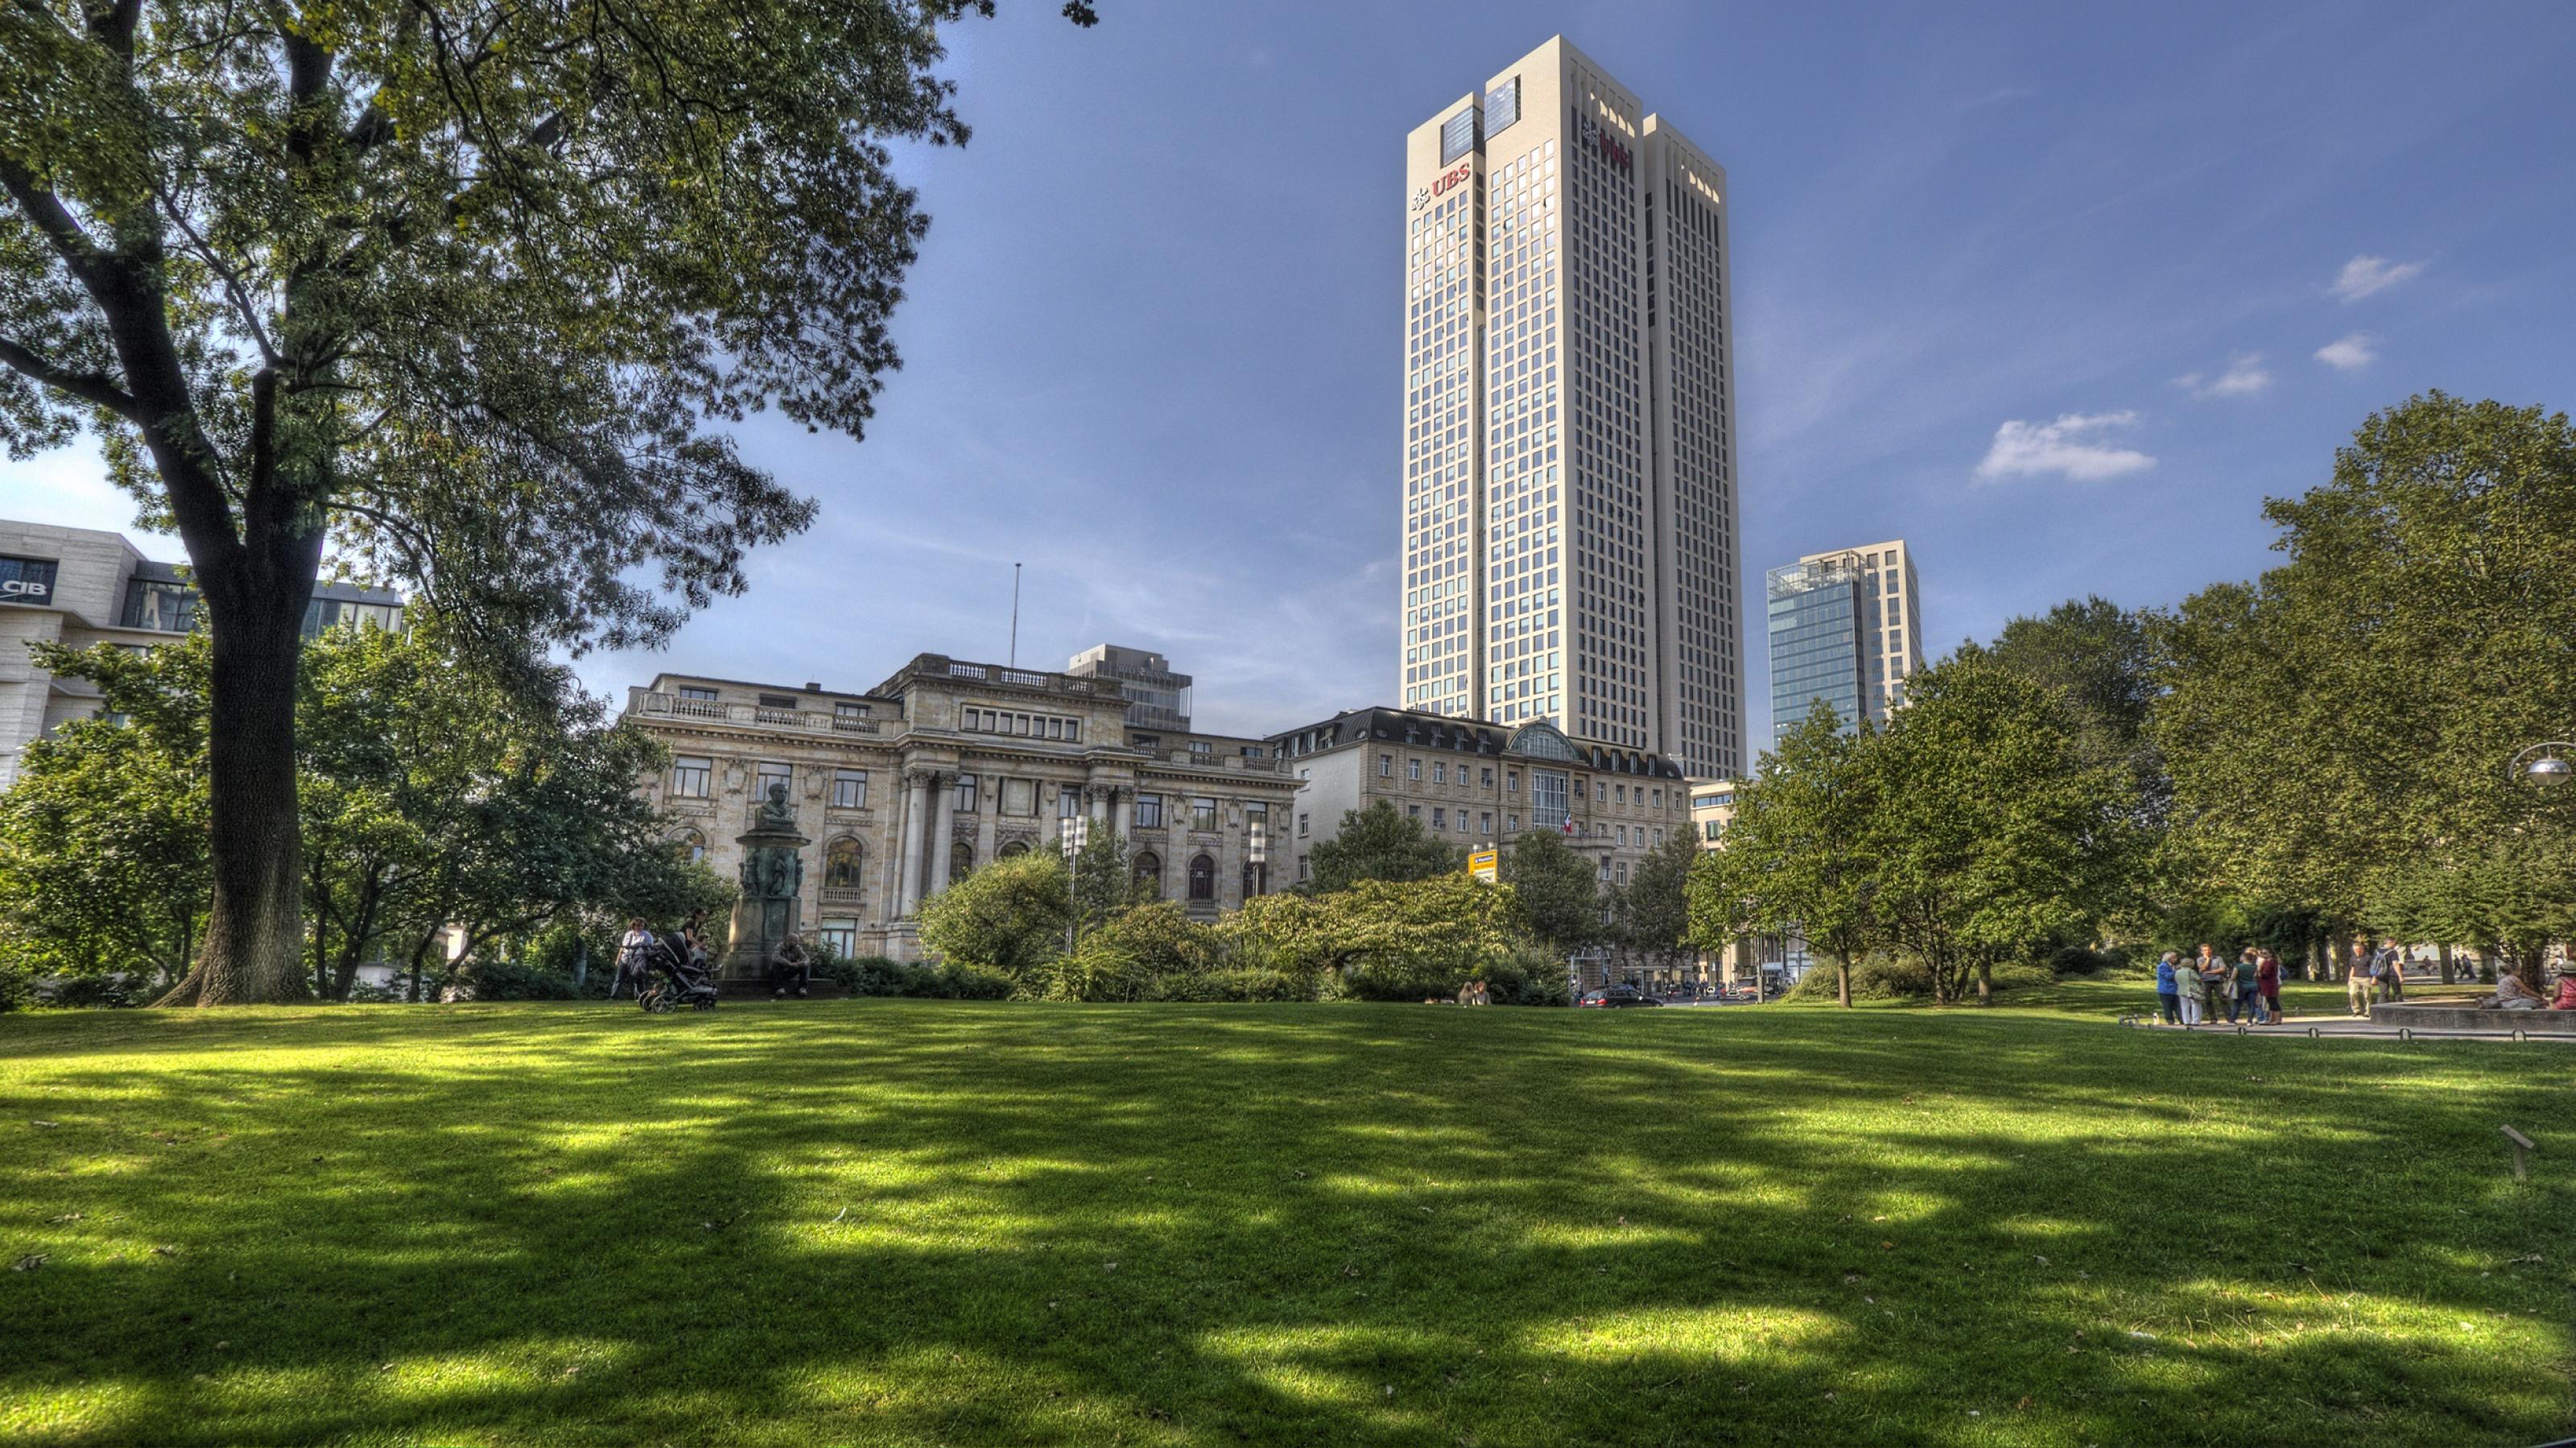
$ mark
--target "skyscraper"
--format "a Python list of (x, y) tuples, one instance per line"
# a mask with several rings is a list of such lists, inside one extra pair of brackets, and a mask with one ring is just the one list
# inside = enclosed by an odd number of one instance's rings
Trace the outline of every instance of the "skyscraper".
[(1663, 753), (1700, 778), (1737, 776), (1745, 765), (1725, 212), (1724, 170), (1560, 37), (1548, 41), (1412, 132), (1407, 141), (1402, 701), (1409, 707), (1506, 722), (1545, 718), (1569, 734)]
[(1906, 543), (1897, 540), (1856, 548), (1812, 554), (1766, 574), (1773, 743), (1798, 724), (1818, 702), (1830, 705), (1847, 728), (1863, 717), (1880, 724), (1903, 698), (1903, 681), (1922, 664), (1922, 639), (1918, 582)]

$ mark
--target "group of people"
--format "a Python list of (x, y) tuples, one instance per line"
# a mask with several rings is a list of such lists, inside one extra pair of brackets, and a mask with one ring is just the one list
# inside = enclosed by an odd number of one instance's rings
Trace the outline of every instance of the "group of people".
[[(2281, 965), (2271, 950), (2248, 945), (2234, 961), (2221, 960), (2210, 944), (2202, 943), (2195, 957), (2186, 959), (2177, 951), (2165, 951), (2155, 970), (2160, 1017), (2164, 1023), (2188, 1026), (2218, 1022), (2223, 1004), (2225, 1022), (2249, 1019), (2254, 1024), (2276, 1024), (2284, 1018), (2280, 1003)], [(2407, 952), (2395, 939), (2384, 939), (2374, 947), (2368, 940), (2355, 942), (2346, 970), (2350, 1014), (2367, 1018), (2374, 1003), (2404, 1001)], [(2477, 1002), (2483, 1008), (2576, 1011), (2576, 972), (2561, 962), (2552, 995), (2526, 980), (2521, 968), (2499, 969), (2495, 997)]]
[[(638, 996), (650, 981), (655, 938), (641, 917), (631, 919), (618, 947), (616, 976), (608, 997), (613, 1000), (621, 987)], [(798, 934), (790, 931), (771, 952), (767, 978), (775, 997), (808, 996), (814, 960)], [(677, 943), (682, 973), (695, 980), (712, 980), (712, 953), (708, 944), (703, 912), (694, 912), (684, 925)]]
[(2280, 1000), (2281, 963), (2272, 951), (2247, 945), (2233, 963), (2219, 958), (2210, 943), (2202, 943), (2195, 958), (2185, 960), (2178, 951), (2165, 951), (2155, 970), (2161, 1020), (2168, 1024), (2191, 1026), (2215, 1021), (2223, 999), (2226, 1021), (2233, 1023), (2248, 1015), (2253, 1024), (2272, 1024), (2283, 1019)]
[(2348, 1012), (2355, 1017), (2367, 1017), (2374, 1001), (2395, 1002), (2404, 1000), (2404, 969), (2407, 962), (2406, 954), (2395, 939), (2384, 939), (2374, 952), (2367, 939), (2354, 941), (2347, 969)]
[(2497, 974), (2497, 986), (2493, 999), (2478, 1002), (2481, 1007), (2514, 1010), (2539, 1010), (2576, 1011), (2576, 973), (2563, 958), (2559, 963), (2554, 996), (2527, 982), (2516, 969), (2500, 969)]

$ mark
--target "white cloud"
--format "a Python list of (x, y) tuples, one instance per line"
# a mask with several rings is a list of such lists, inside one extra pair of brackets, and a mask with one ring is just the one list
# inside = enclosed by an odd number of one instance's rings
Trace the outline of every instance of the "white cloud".
[(2344, 265), (2331, 287), (2332, 294), (2347, 304), (2416, 277), (2426, 269), (2427, 262), (2393, 263), (2383, 257), (2358, 254)]
[(2256, 395), (2267, 389), (2273, 380), (2272, 374), (2262, 367), (2259, 352), (2233, 355), (2227, 369), (2213, 378), (2197, 372), (2174, 378), (2174, 385), (2184, 388), (2195, 398), (2204, 400), (2222, 397), (2244, 397)]
[(2319, 348), (2313, 355), (2316, 360), (2339, 370), (2354, 371), (2367, 366), (2378, 358), (2374, 339), (2366, 333), (2355, 332)]
[(2094, 439), (2105, 431), (2137, 426), (2141, 416), (2133, 410), (2099, 414), (2066, 414), (2047, 424), (2010, 419), (1999, 426), (1989, 451), (1976, 470), (1977, 478), (1991, 478), (2055, 473), (2075, 481), (2097, 481), (2153, 468), (2156, 459), (2139, 451), (2111, 446)]

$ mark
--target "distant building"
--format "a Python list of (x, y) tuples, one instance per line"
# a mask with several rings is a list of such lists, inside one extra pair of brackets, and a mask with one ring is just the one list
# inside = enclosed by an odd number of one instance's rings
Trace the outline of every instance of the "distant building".
[[(1335, 837), (1346, 812), (1385, 803), (1419, 822), (1435, 837), (1466, 849), (1504, 848), (1528, 830), (1556, 831), (1576, 851), (1593, 859), (1603, 889), (1627, 885), (1638, 862), (1672, 833), (1691, 829), (1686, 780), (1671, 760), (1636, 749), (1568, 738), (1547, 720), (1513, 726), (1384, 707), (1354, 710), (1268, 739), (1298, 781), (1292, 832), (1273, 853), (1287, 870), (1283, 885), (1311, 880), (1313, 847)], [(1600, 984), (1596, 965), (1585, 982)]]
[(1881, 724), (1902, 700), (1904, 680), (1921, 667), (1922, 647), (1919, 588), (1907, 544), (1899, 540), (1811, 555), (1765, 575), (1769, 634), (1773, 743), (1777, 743), (1819, 703), (1830, 705), (1848, 729), (1864, 718)]
[[(1766, 934), (1741, 937), (1726, 952), (1722, 962), (1702, 953), (1702, 968), (1709, 975), (1721, 975), (1730, 984), (1753, 981), (1766, 972), (1783, 975), (1790, 982), (1802, 975), (1809, 957), (1803, 937)], [(1692, 826), (1702, 850), (1721, 850), (1734, 814), (1738, 781), (1695, 779), (1688, 781)]]
[[(24, 748), (65, 722), (92, 717), (104, 707), (98, 689), (86, 679), (54, 675), (36, 665), (26, 645), (52, 642), (76, 649), (107, 641), (134, 649), (166, 642), (194, 627), (198, 596), (178, 567), (146, 560), (122, 534), (0, 519), (0, 789), (13, 783)], [(399, 628), (403, 603), (397, 592), (324, 582), (308, 607), (303, 631), (309, 637), (336, 623), (364, 621)]]
[[(1400, 693), (1404, 708), (1513, 726), (1544, 719), (1570, 735), (1658, 753), (1697, 775), (1728, 775), (1746, 768), (1734, 403), (1741, 376), (1732, 347), (1726, 174), (1714, 159), (1562, 37), (1552, 38), (1430, 114), (1405, 139)], [(1456, 57), (1428, 56), (1425, 73), (1459, 75)]]
[(1191, 728), (1192, 677), (1174, 672), (1163, 654), (1103, 643), (1072, 658), (1065, 672), (1074, 677), (1115, 679), (1128, 704), (1127, 723), (1135, 729), (1169, 731), (1186, 734)]
[(1171, 730), (1142, 736), (1128, 726), (1130, 703), (1115, 679), (977, 663), (924, 653), (869, 691), (848, 692), (665, 673), (630, 693), (624, 719), (661, 741), (673, 756), (667, 770), (638, 783), (670, 820), (671, 842), (731, 878), (742, 864), (738, 840), (774, 782), (785, 784), (800, 832), (810, 837), (796, 926), (840, 954), (920, 959), (915, 920), (923, 900), (995, 859), (1057, 847), (1069, 819), (1115, 823), (1137, 879), (1204, 920), (1272, 888), (1273, 872), (1251, 859), (1253, 838), (1278, 839), (1298, 785), (1265, 741)]

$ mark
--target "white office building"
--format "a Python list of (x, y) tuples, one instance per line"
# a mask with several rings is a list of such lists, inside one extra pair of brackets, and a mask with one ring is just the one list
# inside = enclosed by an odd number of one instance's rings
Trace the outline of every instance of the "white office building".
[(1661, 754), (1700, 778), (1742, 774), (1746, 760), (1724, 170), (1560, 36), (1513, 63), (1415, 129), (1407, 140), (1401, 703), (1408, 708), (1510, 724), (1545, 719), (1567, 734)]

